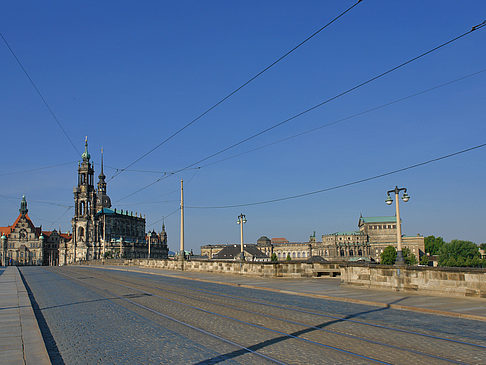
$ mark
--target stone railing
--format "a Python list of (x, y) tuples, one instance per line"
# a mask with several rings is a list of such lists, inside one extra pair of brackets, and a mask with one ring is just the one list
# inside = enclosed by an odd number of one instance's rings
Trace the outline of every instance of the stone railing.
[[(157, 268), (171, 270), (178, 270), (208, 272), (222, 273), (263, 277), (335, 277), (340, 275), (340, 263), (324, 263), (292, 262), (281, 262), (277, 263), (267, 262), (244, 262), (220, 260), (186, 260), (182, 262), (178, 260), (144, 259), (107, 259), (104, 264), (111, 265), (118, 265)], [(85, 261), (78, 263), (84, 265), (98, 265), (102, 264), (102, 260), (95, 260), (93, 261)]]
[(423, 294), (458, 297), (475, 297), (486, 298), (486, 269), (474, 268), (450, 268), (414, 267), (410, 266), (398, 267), (383, 265), (376, 265), (343, 263), (341, 266), (341, 285), (346, 285), (357, 286), (366, 288), (381, 289), (409, 292), (416, 292)]

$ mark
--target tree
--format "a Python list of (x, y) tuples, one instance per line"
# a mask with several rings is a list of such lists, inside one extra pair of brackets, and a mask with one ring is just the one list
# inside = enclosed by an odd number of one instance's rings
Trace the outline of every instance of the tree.
[(291, 261), (291, 258), (290, 253), (288, 253), (286, 259), (287, 261)]
[(442, 237), (436, 237), (432, 235), (424, 238), (425, 250), (425, 252), (430, 254), (431, 255), (438, 255), (441, 247), (442, 247), (445, 242), (444, 241)]
[(479, 245), (480, 249), (484, 250), (485, 252), (486, 250), (486, 243), (482, 243), (480, 244)]
[(472, 264), (472, 260), (477, 257), (479, 260), (480, 255), (478, 246), (474, 243), (470, 241), (453, 240), (449, 243), (444, 243), (441, 248), (439, 252), (439, 266), (466, 266), (469, 258), (469, 263)]
[(402, 254), (404, 259), (404, 262), (408, 265), (412, 266), (417, 264), (418, 262), (415, 255), (412, 253), (408, 247), (404, 247), (402, 250)]
[(394, 247), (392, 246), (387, 246), (383, 251), (380, 256), (380, 263), (384, 265), (392, 265), (394, 264), (396, 259), (397, 253)]
[(277, 253), (272, 253), (271, 257), (271, 261), (274, 262), (278, 262), (278, 258), (276, 254)]
[(429, 262), (429, 257), (427, 255), (423, 255), (420, 260), (420, 264), (423, 265), (428, 266)]

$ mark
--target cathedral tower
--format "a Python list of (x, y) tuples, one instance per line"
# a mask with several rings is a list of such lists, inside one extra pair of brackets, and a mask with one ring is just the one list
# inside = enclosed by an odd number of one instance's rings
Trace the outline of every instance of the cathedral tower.
[(107, 191), (106, 187), (107, 185), (105, 180), (106, 176), (104, 175), (103, 166), (103, 149), (101, 149), (101, 169), (99, 177), (98, 175), (99, 180), (97, 186), (97, 199), (96, 210), (97, 212), (103, 209), (104, 208), (111, 208), (111, 201), (109, 197), (106, 193)]
[(78, 185), (73, 189), (75, 205), (74, 217), (72, 220), (74, 251), (74, 260), (90, 260), (99, 256), (99, 248), (96, 243), (98, 240), (96, 236), (97, 231), (95, 218), (96, 210), (96, 191), (94, 187), (94, 169), (90, 159), (90, 155), (88, 152), (88, 142), (86, 136), (85, 145), (85, 150), (82, 156), (82, 161), (78, 167)]

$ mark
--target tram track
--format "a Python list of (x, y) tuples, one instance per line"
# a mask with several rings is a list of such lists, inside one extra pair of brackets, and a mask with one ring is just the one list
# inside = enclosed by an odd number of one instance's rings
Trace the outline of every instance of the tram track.
[[(101, 290), (107, 294), (102, 296), (109, 298), (115, 297), (120, 300), (127, 302), (135, 306), (167, 319), (212, 336), (229, 343), (234, 343), (240, 348), (267, 359), (275, 363), (285, 364), (287, 360), (280, 360), (256, 351), (251, 347), (262, 347), (258, 344), (252, 346), (248, 346), (237, 344), (232, 340), (214, 333), (162, 312), (134, 300), (134, 298), (147, 300), (154, 297), (160, 300), (166, 300), (161, 296), (146, 292), (137, 288), (121, 284), (115, 280), (109, 281), (102, 277), (92, 278), (94, 277), (83, 277), (79, 278), (65, 273), (59, 273), (67, 278), (81, 282), (83, 286), (87, 286), (99, 292)], [(356, 358), (359, 361), (351, 361), (348, 359), (338, 363), (363, 363), (364, 360), (367, 363), (390, 364), (390, 362), (384, 361), (360, 354), (313, 341), (301, 338), (294, 335), (263, 326), (254, 324), (246, 321), (233, 318), (192, 306), (190, 306), (192, 309), (205, 312), (205, 313), (225, 318), (253, 328), (271, 332), (277, 335), (287, 337), (290, 339), (321, 347), (341, 353), (341, 356), (345, 355)], [(87, 283), (87, 279), (92, 279), (101, 280), (111, 285), (117, 285), (130, 290), (134, 290), (145, 295), (139, 296), (132, 294), (120, 295), (111, 290), (94, 285), (91, 283)], [(171, 303), (182, 305), (188, 307), (185, 303), (172, 300)], [(290, 362), (293, 363), (309, 363), (308, 362)], [(274, 340), (266, 340), (269, 344)], [(335, 359), (332, 363), (336, 363)]]
[[(346, 338), (347, 342), (352, 341), (366, 342), (370, 346), (380, 346), (397, 353), (407, 352), (419, 362), (428, 363), (433, 362), (466, 363), (470, 362), (443, 357), (437, 354), (426, 353), (419, 350), (401, 347), (342, 332), (326, 329), (307, 323), (287, 319), (276, 316), (227, 305), (212, 300), (197, 298), (190, 295), (186, 289), (183, 293), (165, 288), (145, 286), (138, 277), (138, 283), (134, 277), (129, 281), (110, 275), (106, 275), (106, 271), (96, 273), (91, 279), (104, 281), (109, 286), (117, 285), (128, 290), (144, 294), (143, 298), (144, 304), (140, 303), (140, 299), (137, 301), (112, 293), (121, 299), (146, 310), (154, 311), (167, 318), (176, 318), (152, 308), (155, 304), (150, 302), (156, 298), (160, 301), (164, 301), (172, 304), (201, 312), (209, 316), (214, 316), (259, 330), (272, 332), (277, 335), (282, 336), (335, 351), (371, 362), (380, 363), (389, 363), (388, 356), (383, 355), (384, 360), (328, 344), (309, 338), (305, 338), (310, 332), (314, 337), (316, 332), (322, 332)], [(335, 319), (337, 322), (348, 321), (356, 325), (371, 325), (377, 328), (403, 332), (403, 330), (344, 318), (336, 316), (325, 315), (311, 311), (303, 311), (307, 314)], [(193, 289), (194, 292), (202, 292), (207, 295), (265, 306), (269, 306), (268, 303), (208, 291), (201, 289)], [(292, 325), (299, 326), (304, 329), (290, 333), (264, 325), (265, 321), (272, 320), (276, 322), (285, 322)], [(223, 308), (239, 311), (239, 318), (235, 315), (223, 314), (207, 309), (207, 306)], [(451, 339), (417, 333), (410, 331), (405, 331), (406, 335), (417, 335), (447, 341)], [(272, 304), (271, 307), (289, 311), (302, 312), (302, 310)], [(256, 319), (251, 322), (239, 319), (245, 316), (261, 316), (266, 320)], [(78, 278), (62, 273), (67, 277), (81, 281), (86, 285), (86, 278)], [(485, 347), (480, 345), (458, 341), (453, 341), (463, 345), (469, 345), (477, 347)], [(201, 304), (197, 305), (181, 301), (180, 297), (184, 300), (194, 301)], [(179, 296), (179, 300), (169, 296)]]

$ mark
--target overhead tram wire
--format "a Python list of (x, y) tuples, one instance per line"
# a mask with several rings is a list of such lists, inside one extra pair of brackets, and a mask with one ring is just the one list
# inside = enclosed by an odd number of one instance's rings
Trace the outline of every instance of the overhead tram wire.
[(177, 212), (180, 211), (180, 207), (178, 207), (170, 213), (157, 220), (152, 222), (149, 225), (148, 223), (148, 227), (152, 227), (156, 224), (162, 221), (171, 216)]
[(482, 23), (472, 27), (470, 30), (443, 43), (427, 51), (404, 62), (359, 84), (349, 89), (323, 101), (271, 126), (244, 139), (220, 150), (181, 169), (171, 172), (171, 174), (161, 177), (150, 183), (140, 188), (134, 192), (120, 199), (119, 201), (126, 199), (173, 175), (191, 168), (207, 160), (223, 153), (278, 127), (302, 116), (328, 103), (354, 91), (403, 67), (450, 44), (468, 35), (478, 29), (482, 28), (486, 25), (486, 21), (483, 21)]
[(346, 183), (305, 193), (280, 198), (241, 204), (236, 204), (216, 206), (189, 206), (185, 205), (185, 208), (196, 209), (220, 209), (253, 206), (279, 202), (287, 200), (301, 198), (347, 187), (370, 181), (416, 168), (436, 162), (462, 154), (485, 147), (486, 143), (485, 143), (432, 159), (405, 167), (369, 177)]
[(240, 153), (236, 154), (199, 166), (200, 169), (238, 157), (242, 155), (266, 148), (304, 135), (312, 133), (317, 131), (340, 123), (384, 108), (391, 105), (410, 99), (452, 84), (480, 74), (486, 72), (486, 68), (482, 70), (472, 73), (463, 76), (423, 90), (394, 100), (360, 112), (355, 113), (350, 115), (321, 125), (286, 137), (257, 147)]
[(110, 181), (141, 160), (153, 152), (176, 136), (190, 126), (223, 103), (231, 97), (274, 66), (321, 32), (346, 14), (359, 4), (363, 0), (358, 0), (357, 2), (345, 10), (326, 24), (313, 33), (301, 42), (274, 61), (231, 92), (189, 122), (148, 151), (132, 162), (124, 168), (116, 172), (108, 181)]
[(76, 152), (78, 157), (81, 153), (69, 136), (56, 115), (44, 96), (25, 68), (22, 63), (13, 50), (2, 33), (0, 31), (0, 36), (3, 40), (6, 46), (15, 59), (18, 64), (26, 76), (29, 80), (34, 89), (37, 93), (62, 132), (73, 148)]
[(73, 161), (69, 162), (62, 163), (46, 166), (23, 170), (4, 172), (0, 173), (0, 176), (14, 175), (19, 174), (34, 172), (42, 170), (54, 168), (71, 164), (75, 163), (77, 161)]

